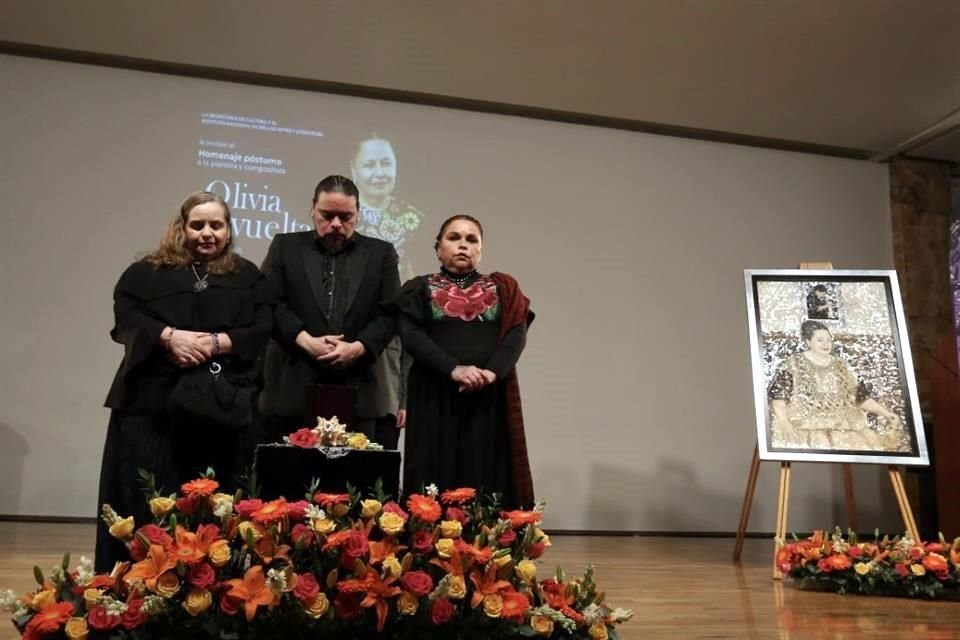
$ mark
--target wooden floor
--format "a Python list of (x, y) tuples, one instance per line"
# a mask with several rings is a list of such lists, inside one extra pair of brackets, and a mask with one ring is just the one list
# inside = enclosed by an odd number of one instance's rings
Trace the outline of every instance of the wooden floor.
[[(621, 627), (621, 638), (772, 638), (785, 639), (828, 638), (960, 638), (960, 603), (934, 603), (899, 599), (858, 597), (798, 591), (789, 583), (774, 582), (770, 577), (771, 541), (747, 540), (741, 567), (731, 562), (733, 539), (555, 536), (541, 567), (542, 578), (560, 564), (568, 574), (580, 572), (589, 562), (596, 566), (598, 584), (607, 592), (609, 604), (635, 610), (635, 619)], [(46, 571), (60, 560), (64, 551), (69, 551), (75, 559), (92, 553), (94, 525), (16, 523), (0, 522), (0, 589), (11, 588), (19, 593), (33, 588), (32, 567), (35, 563)], [(12, 627), (1, 626), (0, 638), (18, 638)]]

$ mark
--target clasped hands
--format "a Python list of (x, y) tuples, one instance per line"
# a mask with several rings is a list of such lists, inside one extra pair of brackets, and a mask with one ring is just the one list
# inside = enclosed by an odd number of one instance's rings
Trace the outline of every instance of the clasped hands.
[(472, 365), (457, 365), (450, 374), (451, 379), (458, 384), (460, 392), (469, 392), (478, 390), (495, 382), (497, 378), (495, 373), (486, 369), (481, 369)]
[[(186, 368), (197, 366), (206, 362), (214, 356), (215, 346), (214, 340), (210, 333), (176, 329), (171, 332), (167, 345), (168, 351), (168, 360), (177, 367)], [(221, 350), (223, 347), (224, 337), (220, 337)]]
[(338, 366), (348, 366), (365, 354), (366, 349), (361, 341), (345, 341), (343, 335), (327, 335), (315, 337), (301, 330), (296, 339), (297, 345), (316, 361)]

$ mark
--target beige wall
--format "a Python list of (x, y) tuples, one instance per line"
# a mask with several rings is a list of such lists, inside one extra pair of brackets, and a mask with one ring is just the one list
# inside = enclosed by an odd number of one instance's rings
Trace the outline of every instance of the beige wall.
[[(2, 225), (0, 247), (5, 275), (0, 281), (0, 358), (6, 371), (0, 397), (0, 514), (92, 515), (107, 412), (100, 406), (121, 352), (108, 338), (112, 285), (134, 255), (155, 245), (167, 214), (194, 185), (181, 132), (164, 128), (176, 112), (193, 113), (213, 101), (251, 112), (273, 112), (330, 122), (348, 118), (384, 122), (416, 141), (423, 188), (431, 203), (429, 226), (456, 209), (477, 214), (487, 228), (484, 268), (508, 271), (516, 275), (538, 314), (520, 368), (535, 484), (549, 504), (548, 527), (564, 529), (708, 531), (734, 530), (755, 437), (742, 269), (793, 266), (802, 261), (832, 261), (837, 268), (890, 268), (892, 263), (887, 168), (862, 162), (496, 116), (13, 58), (0, 56), (0, 72), (11, 88), (0, 103)], [(841, 517), (840, 469), (819, 465), (795, 466), (790, 526), (799, 530), (831, 525)], [(893, 499), (881, 469), (858, 468), (862, 526), (897, 528)], [(753, 529), (774, 529), (776, 464), (762, 469)], [(431, 268), (428, 231), (412, 249)]]

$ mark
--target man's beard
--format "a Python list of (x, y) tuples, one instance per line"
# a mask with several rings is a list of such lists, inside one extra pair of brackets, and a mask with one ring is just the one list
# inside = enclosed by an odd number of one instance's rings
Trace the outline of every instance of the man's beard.
[(347, 238), (341, 234), (329, 233), (321, 237), (321, 241), (325, 248), (332, 250), (339, 250), (345, 245)]

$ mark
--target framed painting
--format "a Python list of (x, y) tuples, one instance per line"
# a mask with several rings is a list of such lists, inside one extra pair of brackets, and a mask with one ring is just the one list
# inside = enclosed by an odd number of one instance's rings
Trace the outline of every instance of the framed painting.
[(859, 270), (745, 270), (745, 275), (757, 434), (760, 458), (765, 460), (929, 465), (911, 353), (895, 271)]

